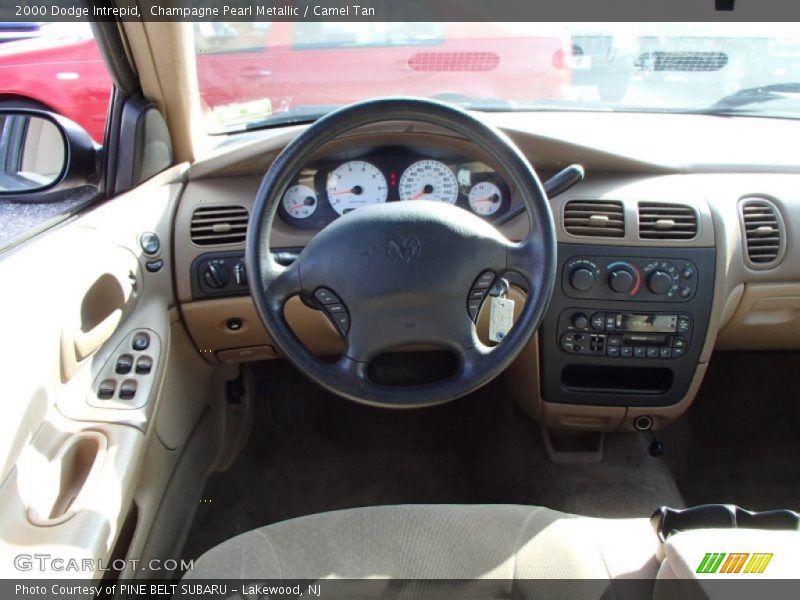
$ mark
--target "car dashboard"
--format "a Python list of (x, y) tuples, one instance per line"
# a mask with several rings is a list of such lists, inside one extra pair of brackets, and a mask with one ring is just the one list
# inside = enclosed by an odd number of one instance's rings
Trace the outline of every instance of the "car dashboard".
[[(642, 416), (660, 426), (680, 416), (692, 402), (714, 349), (775, 349), (796, 347), (800, 329), (800, 267), (792, 234), (800, 217), (800, 174), (780, 147), (786, 125), (763, 119), (724, 119), (708, 116), (622, 114), (501, 113), (481, 115), (512, 138), (543, 179), (572, 163), (583, 164), (587, 179), (550, 201), (557, 231), (558, 274), (553, 296), (537, 335), (508, 371), (509, 388), (520, 404), (548, 428), (597, 430), (634, 429)], [(366, 203), (429, 200), (448, 201), (493, 223), (508, 239), (523, 240), (531, 225), (517, 195), (488, 155), (471, 141), (431, 127), (405, 123), (386, 123), (355, 131), (329, 144), (309, 160), (284, 192), (270, 243), (278, 261), (289, 263), (324, 226)], [(244, 241), (249, 214), (263, 173), (302, 127), (260, 132), (227, 140), (212, 156), (191, 166), (175, 223), (175, 270), (177, 296), (188, 330), (206, 360), (215, 364), (275, 358), (281, 356), (255, 314), (244, 264)], [(341, 353), (343, 345), (338, 331), (322, 312), (294, 298), (284, 310), (299, 339), (318, 355)], [(731, 150), (737, 127), (747, 129), (748, 147)], [(513, 290), (524, 300), (525, 289)]]

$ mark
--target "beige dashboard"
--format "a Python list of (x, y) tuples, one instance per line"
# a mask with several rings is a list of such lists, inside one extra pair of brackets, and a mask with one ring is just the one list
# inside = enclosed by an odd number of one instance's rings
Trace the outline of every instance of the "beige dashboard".
[[(500, 114), (483, 116), (504, 130), (530, 159), (543, 179), (572, 162), (582, 164), (588, 173), (584, 181), (551, 201), (559, 244), (605, 245), (609, 254), (624, 248), (715, 248), (716, 256), (710, 319), (691, 388), (680, 403), (650, 411), (658, 426), (682, 413), (692, 401), (714, 349), (795, 349), (800, 347), (800, 255), (794, 234), (800, 222), (800, 175), (778, 148), (778, 136), (787, 134), (769, 120), (737, 119), (758, 143), (759, 137), (769, 149), (759, 153), (751, 149), (732, 155), (729, 145), (732, 125), (711, 117), (624, 115), (519, 115)], [(296, 127), (247, 137), (223, 146), (191, 167), (175, 221), (174, 261), (176, 293), (188, 330), (202, 356), (210, 363), (234, 362), (276, 357), (279, 353), (260, 323), (249, 296), (198, 299), (191, 275), (194, 262), (208, 252), (244, 251), (243, 240), (211, 246), (194, 244), (189, 234), (194, 213), (200, 207), (239, 207), (248, 215), (263, 173), (282, 148), (303, 128)], [(613, 407), (554, 405), (540, 398), (537, 368), (510, 370), (522, 403), (542, 421), (554, 427), (627, 428), (639, 409)], [(320, 152), (331, 154), (362, 145), (445, 148), (492, 166), (491, 159), (469, 141), (415, 124), (389, 123), (353, 132)], [(571, 234), (564, 225), (564, 207), (572, 200), (619, 202), (626, 231), (620, 238)], [(696, 233), (689, 239), (644, 239), (638, 233), (640, 203), (688, 206), (697, 216)], [(334, 328), (320, 313), (295, 300), (287, 306), (287, 317), (300, 338), (318, 354), (339, 353), (342, 344)], [(774, 260), (763, 263), (749, 259), (742, 204), (751, 208), (766, 205), (772, 213), (778, 237)], [(279, 218), (272, 239), (272, 248), (302, 248), (315, 232), (294, 227)], [(522, 214), (499, 227), (510, 239), (521, 239), (528, 229), (527, 215)], [(535, 339), (519, 361), (535, 359), (537, 348)], [(679, 143), (691, 134), (698, 143), (679, 152)], [(239, 327), (230, 328), (231, 319), (239, 320)], [(512, 203), (519, 202), (511, 189)]]

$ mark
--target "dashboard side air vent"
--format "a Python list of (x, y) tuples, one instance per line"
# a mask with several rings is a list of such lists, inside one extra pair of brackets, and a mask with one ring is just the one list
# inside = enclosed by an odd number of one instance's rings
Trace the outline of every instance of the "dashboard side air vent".
[(740, 215), (744, 236), (745, 247), (747, 258), (751, 267), (762, 268), (774, 265), (781, 259), (785, 250), (785, 229), (778, 208), (770, 201), (763, 198), (747, 198), (740, 203)]
[(191, 241), (198, 245), (216, 245), (240, 243), (244, 242), (248, 223), (248, 210), (243, 206), (217, 205), (213, 206), (201, 206), (193, 212), (190, 228)]
[(595, 237), (623, 237), (625, 232), (623, 203), (619, 201), (595, 200), (571, 200), (564, 205), (563, 222), (566, 232), (573, 235)]
[(696, 211), (690, 206), (679, 204), (651, 202), (640, 202), (638, 206), (639, 214), (639, 238), (644, 239), (669, 240), (688, 240), (694, 238), (698, 231), (698, 219)]

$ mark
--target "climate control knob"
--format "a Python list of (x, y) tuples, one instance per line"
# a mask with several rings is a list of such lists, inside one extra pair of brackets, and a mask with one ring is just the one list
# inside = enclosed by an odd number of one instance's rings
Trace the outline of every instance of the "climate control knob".
[(589, 269), (585, 267), (578, 267), (571, 272), (569, 279), (571, 286), (578, 291), (586, 291), (590, 289), (594, 283), (594, 273)]
[(656, 270), (647, 278), (647, 286), (650, 292), (660, 295), (668, 292), (672, 284), (672, 278), (666, 272)]
[(635, 281), (633, 273), (627, 268), (621, 266), (610, 271), (608, 277), (608, 285), (614, 292), (621, 293), (625, 293), (631, 290)]

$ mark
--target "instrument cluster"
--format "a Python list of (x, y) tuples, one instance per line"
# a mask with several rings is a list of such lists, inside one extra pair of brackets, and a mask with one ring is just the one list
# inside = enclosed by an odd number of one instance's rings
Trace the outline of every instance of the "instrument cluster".
[(398, 201), (415, 201), (424, 200), (446, 202), (460, 207), (492, 222), (508, 212), (511, 202), (509, 186), (492, 168), (480, 162), (454, 155), (442, 156), (441, 152), (426, 153), (401, 147), (371, 150), (362, 154), (345, 158), (326, 157), (302, 169), (293, 182), (285, 191), (280, 206), (281, 219), (295, 227), (305, 229), (320, 229), (337, 218), (365, 205)]

